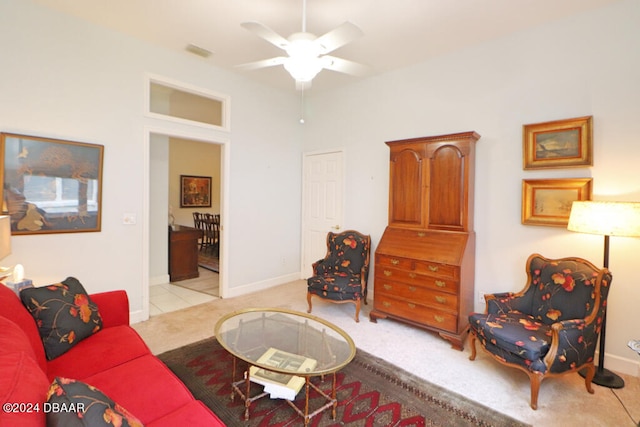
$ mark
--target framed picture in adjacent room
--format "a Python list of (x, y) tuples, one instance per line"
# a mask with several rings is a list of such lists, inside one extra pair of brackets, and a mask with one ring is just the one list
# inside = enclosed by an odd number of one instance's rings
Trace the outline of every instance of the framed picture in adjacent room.
[(523, 168), (527, 170), (534, 169), (580, 167), (593, 166), (592, 116), (525, 125), (523, 127)]
[(211, 207), (211, 203), (212, 187), (211, 189), (212, 177), (202, 176), (180, 175), (180, 203), (182, 208), (199, 207)]
[(566, 227), (568, 222), (573, 201), (587, 201), (592, 199), (592, 178), (578, 178), (574, 179), (542, 179), (522, 180), (522, 224), (529, 225), (551, 226)]
[(27, 234), (91, 232), (101, 231), (103, 146), (94, 144), (6, 133), (1, 133), (0, 138), (2, 161), (4, 171), (1, 177), (3, 196), (3, 213), (10, 215), (12, 235)]

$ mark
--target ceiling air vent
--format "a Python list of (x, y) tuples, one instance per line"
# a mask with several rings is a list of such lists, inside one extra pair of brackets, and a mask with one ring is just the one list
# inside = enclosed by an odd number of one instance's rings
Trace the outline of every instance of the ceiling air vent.
[(189, 44), (185, 49), (187, 51), (201, 57), (206, 58), (210, 57), (212, 54), (212, 52), (206, 49), (193, 44)]

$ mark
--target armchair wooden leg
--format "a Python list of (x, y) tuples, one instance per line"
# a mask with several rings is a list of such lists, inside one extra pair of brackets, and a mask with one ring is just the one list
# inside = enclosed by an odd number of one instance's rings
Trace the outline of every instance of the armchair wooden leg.
[(587, 390), (590, 394), (594, 394), (594, 390), (592, 387), (592, 381), (595, 375), (595, 365), (592, 363), (586, 367), (587, 371), (586, 375), (585, 376), (585, 385)]
[(355, 315), (355, 320), (358, 324), (359, 322), (359, 314), (361, 307), (361, 300), (359, 299), (355, 301), (356, 310)]
[(529, 374), (531, 385), (531, 400), (530, 405), (532, 409), (537, 410), (537, 403), (540, 386), (543, 378), (543, 374), (536, 373)]
[(312, 311), (312, 301), (311, 303), (312, 294), (311, 292), (307, 292), (307, 296), (308, 308), (307, 313), (311, 313)]
[(476, 337), (475, 332), (471, 331), (469, 335), (469, 338), (471, 350), (471, 355), (469, 356), (469, 360), (473, 361), (476, 357), (477, 353), (476, 352)]

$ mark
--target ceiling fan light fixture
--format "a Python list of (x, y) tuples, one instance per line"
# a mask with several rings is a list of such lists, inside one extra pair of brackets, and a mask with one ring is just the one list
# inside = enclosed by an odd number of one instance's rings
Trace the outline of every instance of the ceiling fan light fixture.
[(289, 57), (283, 65), (288, 72), (296, 81), (305, 82), (309, 82), (323, 69), (323, 63), (319, 57), (320, 53), (319, 46), (313, 41), (317, 38), (313, 34), (302, 32), (292, 34), (289, 38), (289, 44), (285, 50)]
[(301, 82), (310, 82), (323, 68), (323, 63), (321, 59), (316, 57), (308, 57), (291, 57), (284, 63), (284, 67), (295, 80)]

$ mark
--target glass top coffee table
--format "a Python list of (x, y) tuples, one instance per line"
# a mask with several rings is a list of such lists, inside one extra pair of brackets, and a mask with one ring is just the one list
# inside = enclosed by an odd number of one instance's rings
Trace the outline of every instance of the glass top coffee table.
[[(233, 312), (222, 317), (215, 326), (215, 335), (219, 343), (234, 356), (231, 399), (237, 393), (245, 402), (245, 419), (249, 419), (250, 403), (269, 394), (271, 398), (282, 398), (303, 418), (306, 426), (312, 417), (329, 408), (333, 408), (332, 415), (335, 420), (337, 407), (336, 390), (336, 372), (345, 366), (354, 358), (356, 351), (355, 344), (346, 332), (331, 323), (312, 315), (285, 309), (271, 308), (253, 308)], [(333, 375), (331, 393), (326, 393), (310, 381), (310, 377)], [(325, 404), (309, 413), (309, 393), (311, 387), (327, 400)], [(236, 382), (236, 364), (237, 358), (249, 364), (243, 378)], [(299, 390), (304, 387), (305, 391), (304, 411), (300, 410), (293, 402)], [(254, 396), (250, 396), (251, 382), (263, 385), (264, 391)]]

